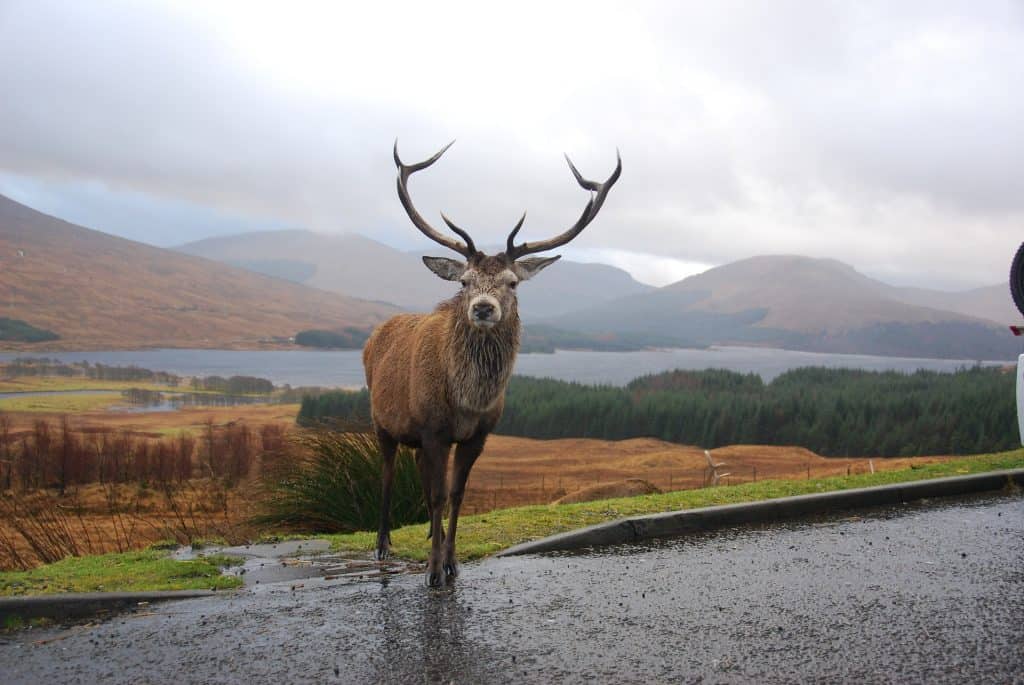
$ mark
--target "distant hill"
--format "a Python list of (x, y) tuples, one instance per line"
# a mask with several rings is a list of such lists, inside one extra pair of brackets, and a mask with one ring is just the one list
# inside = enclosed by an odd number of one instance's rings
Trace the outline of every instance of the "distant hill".
[[(182, 245), (176, 249), (185, 253), (219, 261), (323, 289), (369, 300), (388, 302), (412, 311), (430, 311), (439, 301), (452, 297), (458, 286), (441, 280), (425, 268), (418, 253), (403, 252), (358, 234), (328, 235), (300, 230), (249, 233), (208, 239)], [(528, 321), (559, 315), (580, 308), (582, 303), (596, 304), (633, 294), (654, 291), (653, 287), (636, 282), (626, 271), (607, 265), (578, 263), (563, 260), (523, 286), (519, 294), (521, 316)], [(445, 256), (447, 250), (437, 246), (422, 253)]]
[(948, 292), (911, 288), (901, 288), (886, 286), (882, 292), (892, 298), (902, 302), (936, 309), (940, 309), (989, 320), (1005, 326), (1021, 323), (1021, 315), (1013, 303), (1007, 283), (957, 292)]
[[(394, 307), (331, 293), (215, 262), (124, 239), (55, 219), (0, 195), (0, 315), (60, 337), (44, 345), (48, 348), (77, 349), (144, 346), (249, 348), (287, 339), (303, 329), (369, 328), (397, 311)], [(3, 342), (6, 349), (35, 349), (44, 344)]]
[(760, 256), (721, 266), (648, 293), (627, 297), (548, 320), (552, 325), (596, 334), (669, 337), (678, 345), (751, 344), (812, 351), (973, 359), (1015, 359), (1020, 346), (998, 322), (945, 308), (915, 304), (909, 300), (937, 305), (952, 301), (959, 309), (968, 311), (972, 301), (982, 302), (984, 315), (1000, 316), (994, 289), (980, 289), (980, 294), (950, 294), (924, 290), (895, 288), (861, 274), (852, 267), (836, 260), (791, 256)]

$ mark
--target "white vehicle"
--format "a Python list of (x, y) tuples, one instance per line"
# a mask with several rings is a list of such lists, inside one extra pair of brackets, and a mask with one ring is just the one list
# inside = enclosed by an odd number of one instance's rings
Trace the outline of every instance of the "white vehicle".
[[(1011, 266), (1009, 281), (1012, 298), (1018, 310), (1024, 316), (1024, 242), (1018, 249)], [(1018, 356), (1016, 379), (1016, 395), (1018, 426), (1022, 445), (1024, 445), (1024, 353)], [(1010, 328), (1014, 335), (1020, 336), (1024, 331), (1024, 327), (1011, 325)]]

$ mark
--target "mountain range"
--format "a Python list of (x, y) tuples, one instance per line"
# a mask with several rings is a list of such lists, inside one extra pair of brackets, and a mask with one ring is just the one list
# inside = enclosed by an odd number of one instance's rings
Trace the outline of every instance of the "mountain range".
[[(0, 196), (0, 340), (6, 330), (40, 332), (38, 344), (5, 341), (8, 348), (191, 347), (242, 348), (284, 344), (299, 331), (311, 329), (341, 332), (353, 340), (398, 310), (426, 311), (455, 292), (457, 285), (438, 279), (423, 266), (417, 253), (404, 252), (357, 234), (328, 236), (300, 230), (261, 232), (203, 240), (170, 250), (119, 238), (53, 218)], [(759, 345), (811, 351), (973, 359), (1012, 359), (1021, 348), (1005, 329), (1020, 319), (1003, 284), (954, 293), (887, 285), (837, 260), (772, 254), (740, 260), (660, 288), (644, 285), (616, 267), (563, 260), (520, 289), (526, 349), (578, 348), (629, 349), (651, 346)]]
[[(426, 269), (420, 258), (425, 253), (404, 252), (358, 234), (327, 235), (301, 230), (287, 230), (245, 234), (201, 240), (174, 248), (184, 253), (216, 260), (307, 285), (364, 299), (384, 301), (412, 311), (430, 311), (438, 302), (455, 294), (459, 286), (439, 279)], [(604, 303), (621, 297), (654, 291), (653, 287), (638, 282), (623, 270), (603, 264), (586, 264), (562, 260), (553, 268), (546, 270), (538, 280), (524, 285), (519, 294), (521, 316), (528, 321), (567, 314), (586, 304)], [(444, 256), (447, 251), (436, 245), (430, 253)]]
[(720, 266), (651, 292), (622, 298), (559, 317), (557, 325), (582, 332), (668, 338), (680, 345), (751, 344), (824, 352), (973, 359), (1011, 359), (1017, 355), (1020, 347), (1006, 329), (1006, 324), (1019, 320), (1006, 287), (996, 286), (956, 293), (894, 287), (866, 276), (840, 261), (790, 255), (758, 256)]
[[(770, 254), (724, 265), (658, 289), (639, 283), (622, 270), (605, 265), (561, 261), (522, 288), (520, 307), (529, 343), (535, 333), (547, 346), (634, 349), (646, 346), (705, 346), (717, 344), (765, 345), (812, 351), (978, 359), (1008, 359), (1016, 356), (1019, 347), (1004, 326), (1019, 319), (1005, 286), (997, 285), (960, 292), (898, 287), (870, 278), (838, 260)], [(406, 253), (357, 234), (327, 236), (304, 231), (277, 231), (209, 239), (185, 245), (176, 249), (326, 289), (392, 303), (407, 309), (425, 311), (454, 292), (453, 285), (437, 279), (424, 268), (417, 253)]]

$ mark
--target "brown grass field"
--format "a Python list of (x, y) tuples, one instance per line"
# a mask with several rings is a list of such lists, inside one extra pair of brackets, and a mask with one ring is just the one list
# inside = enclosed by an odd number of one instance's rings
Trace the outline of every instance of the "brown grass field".
[[(143, 412), (88, 411), (67, 415), (74, 430), (94, 430), (104, 428), (120, 431), (125, 430), (141, 437), (159, 437), (176, 434), (181, 431), (198, 433), (210, 419), (218, 426), (235, 421), (243, 421), (256, 428), (269, 423), (292, 427), (299, 409), (299, 404), (258, 404), (233, 407), (221, 407), (185, 408), (175, 411)], [(15, 431), (29, 429), (34, 421), (42, 419), (57, 425), (64, 415), (57, 413), (33, 412), (12, 412), (6, 412)]]
[[(581, 488), (633, 478), (643, 478), (664, 491), (702, 487), (707, 476), (707, 463), (702, 449), (646, 438), (611, 441), (588, 439), (539, 440), (492, 434), (470, 477), (465, 505), (470, 512), (549, 502)], [(767, 479), (798, 479), (868, 472), (872, 467), (877, 470), (905, 469), (914, 464), (930, 463), (950, 457), (932, 456), (881, 459), (823, 457), (801, 447), (737, 445), (710, 450), (714, 461), (727, 464), (718, 473), (730, 473), (721, 480), (724, 485)], [(209, 419), (217, 426), (242, 420), (254, 428), (271, 423), (293, 428), (298, 404), (183, 409), (172, 412), (124, 413), (96, 411), (70, 416), (74, 429), (108, 428), (128, 431), (140, 437), (163, 437), (184, 431), (199, 435)], [(46, 418), (58, 423), (60, 415), (9, 412), (14, 430), (27, 429), (35, 419)]]
[[(254, 512), (254, 485), (250, 482), (230, 489), (215, 481), (196, 479), (180, 487), (164, 490), (158, 487), (141, 487), (135, 484), (103, 485), (96, 483), (76, 487), (62, 498), (49, 491), (22, 496), (20, 503), (38, 507), (40, 514), (22, 518), (20, 526), (28, 530), (29, 535), (20, 535), (10, 516), (0, 516), (0, 570), (32, 567), (43, 561), (55, 560), (67, 555), (97, 554), (141, 549), (158, 542), (185, 544), (199, 540), (222, 540), (232, 543), (243, 543), (259, 533), (247, 522)], [(5, 505), (0, 511), (9, 513)]]
[[(473, 514), (520, 505), (549, 503), (583, 489), (599, 489), (604, 498), (629, 494), (625, 479), (643, 479), (663, 491), (704, 487), (709, 475), (703, 449), (646, 438), (612, 441), (585, 439), (539, 440), (493, 435), (471, 474), (463, 512)], [(210, 481), (196, 480), (170, 491), (127, 484), (115, 487), (95, 484), (79, 487), (59, 504), (64, 520), (53, 523), (79, 542), (83, 554), (142, 547), (157, 541), (170, 539), (223, 538), (235, 543), (261, 533), (246, 523), (254, 512), (256, 485), (254, 476), (230, 490)], [(721, 484), (729, 485), (768, 479), (800, 479), (904, 468), (949, 458), (940, 456), (892, 459), (826, 458), (799, 447), (736, 445), (712, 450), (714, 462), (723, 462)], [(210, 419), (218, 426), (244, 421), (254, 431), (268, 423), (293, 428), (298, 405), (253, 405), (240, 407), (192, 408), (171, 412), (125, 413), (94, 411), (68, 417), (74, 430), (110, 429), (128, 432), (137, 437), (162, 438), (184, 431), (200, 436)], [(8, 412), (13, 431), (26, 430), (40, 417), (57, 423), (61, 417), (29, 412)], [(8, 523), (0, 519), (0, 538), (15, 539)]]
[[(646, 438), (612, 441), (585, 439), (538, 440), (496, 435), (491, 437), (484, 452), (471, 473), (464, 506), (467, 512), (474, 513), (525, 504), (547, 503), (586, 487), (623, 481), (629, 478), (642, 478), (664, 491), (703, 487), (708, 474), (706, 458), (702, 449)], [(725, 462), (719, 473), (729, 473), (720, 482), (727, 485), (767, 479), (800, 479), (868, 472), (872, 467), (877, 470), (906, 469), (912, 464), (932, 463), (949, 457), (919, 457), (895, 459), (826, 458), (799, 447), (737, 445), (711, 450), (715, 463)]]

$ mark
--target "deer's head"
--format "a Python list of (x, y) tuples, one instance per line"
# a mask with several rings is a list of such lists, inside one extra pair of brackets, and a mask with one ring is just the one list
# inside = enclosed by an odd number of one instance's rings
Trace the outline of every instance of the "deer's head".
[(578, 183), (592, 194), (577, 222), (566, 231), (548, 240), (516, 245), (515, 239), (525, 220), (525, 212), (507, 238), (505, 251), (491, 256), (477, 250), (469, 234), (457, 226), (442, 213), (443, 222), (465, 242), (447, 237), (429, 225), (416, 210), (408, 193), (407, 184), (409, 175), (433, 165), (452, 144), (448, 144), (432, 157), (418, 164), (404, 165), (399, 157), (396, 140), (394, 151), (395, 162), (399, 170), (397, 185), (400, 200), (413, 224), (430, 239), (462, 255), (462, 260), (439, 257), (423, 257), (424, 264), (440, 278), (461, 283), (464, 312), (470, 324), (479, 329), (490, 329), (516, 312), (517, 303), (516, 292), (519, 284), (529, 279), (560, 258), (559, 255), (543, 258), (526, 256), (559, 247), (571, 241), (596, 217), (609, 191), (621, 175), (621, 159), (617, 158), (617, 165), (611, 176), (602, 184), (584, 179), (567, 156), (568, 164)]

